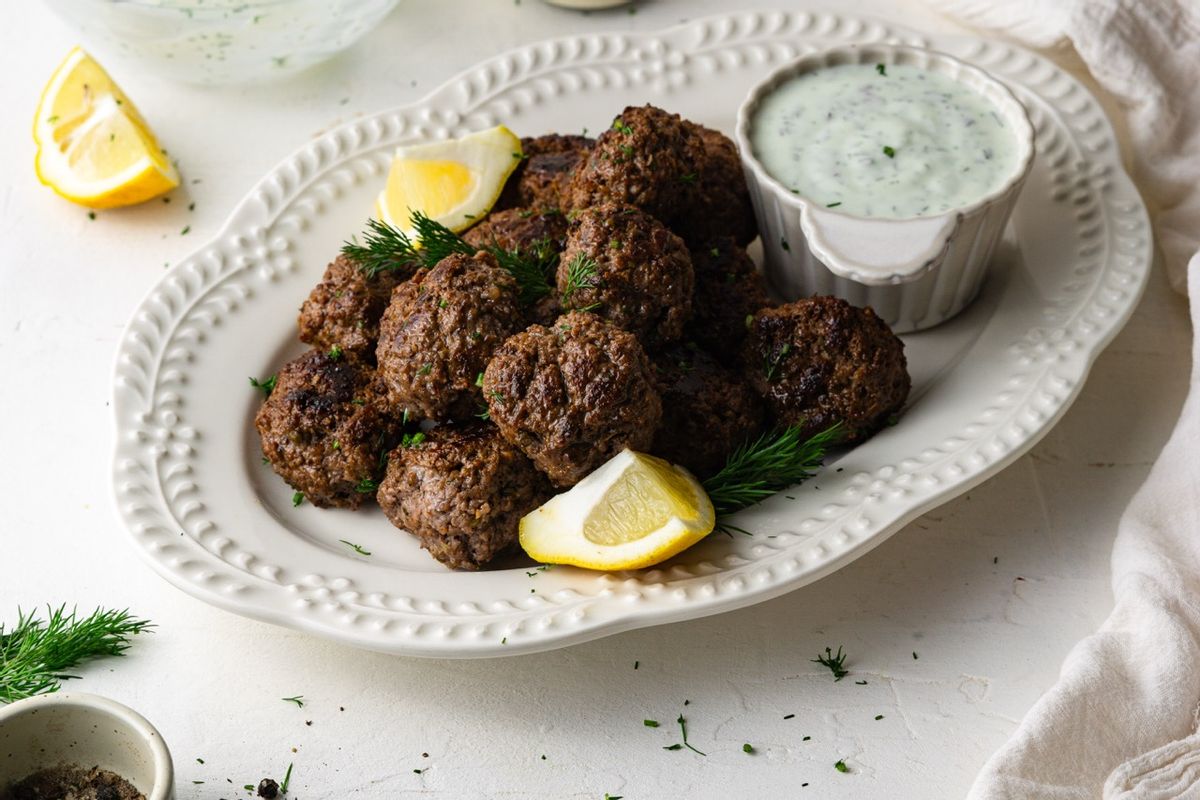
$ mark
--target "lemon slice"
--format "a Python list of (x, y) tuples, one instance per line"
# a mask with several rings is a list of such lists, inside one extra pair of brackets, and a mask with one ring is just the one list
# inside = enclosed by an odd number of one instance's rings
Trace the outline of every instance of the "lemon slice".
[(522, 159), (522, 150), (519, 138), (503, 125), (450, 140), (398, 147), (392, 163), (386, 186), (376, 201), (376, 213), (380, 220), (409, 234), (413, 234), (411, 216), (417, 210), (455, 232), (464, 230), (488, 213), (499, 197), (505, 183)]
[(532, 558), (545, 563), (560, 563), (600, 570), (637, 569), (659, 563), (693, 545), (712, 531), (716, 520), (713, 506), (701, 485), (689, 472), (656, 457), (625, 449), (564, 494), (557, 495), (520, 521), (520, 545)]
[(96, 61), (76, 46), (57, 69), (41, 94), (34, 121), (33, 134), (37, 147), (35, 169), (40, 180), (66, 199), (93, 208), (109, 208), (142, 202), (179, 186), (178, 175), (133, 104)]

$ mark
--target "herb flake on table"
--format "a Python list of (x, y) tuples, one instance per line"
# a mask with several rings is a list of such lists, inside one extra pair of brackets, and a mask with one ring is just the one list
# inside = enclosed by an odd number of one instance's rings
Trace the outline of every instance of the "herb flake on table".
[(81, 619), (73, 607), (69, 612), (63, 604), (56, 609), (47, 605), (45, 621), (33, 612), (25, 613), (18, 609), (17, 623), (10, 629), (0, 623), (0, 703), (7, 703), (33, 696), (57, 691), (64, 680), (78, 677), (64, 671), (92, 658), (123, 655), (130, 645), (131, 636), (148, 632), (154, 627), (149, 621), (133, 617), (125, 610), (109, 610), (99, 608)]
[(839, 759), (834, 765), (834, 768), (841, 773), (846, 773), (850, 771), (847, 766), (843, 760)]
[(839, 681), (849, 673), (844, 667), (846, 656), (843, 651), (843, 647), (840, 645), (836, 654), (832, 652), (831, 648), (827, 646), (823, 655), (819, 654), (817, 658), (810, 661), (813, 663), (817, 663), (828, 668), (834, 676), (835, 682)]
[(282, 782), (280, 784), (280, 793), (287, 794), (293, 769), (293, 763), (289, 763), (289, 764)]
[(643, 723), (645, 727), (655, 728), (659, 728), (659, 722), (655, 720), (649, 719), (644, 719)]
[(339, 542), (346, 545), (359, 555), (369, 556), (373, 553), (364, 549), (362, 546), (343, 539), (339, 539)]
[(303, 695), (296, 695), (298, 696), (280, 698), (285, 702), (293, 703), (299, 708), (303, 708), (305, 704), (304, 697)]

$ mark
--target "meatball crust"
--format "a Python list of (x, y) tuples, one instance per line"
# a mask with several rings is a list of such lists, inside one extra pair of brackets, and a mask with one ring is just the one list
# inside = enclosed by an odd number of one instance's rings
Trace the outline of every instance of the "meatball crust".
[(521, 449), (556, 486), (569, 487), (623, 449), (648, 450), (661, 418), (662, 407), (648, 358), (633, 335), (612, 326), (592, 314), (575, 312), (560, 317), (552, 327), (533, 326), (507, 340), (496, 352), (484, 373), (483, 386), (491, 420), (495, 422), (504, 438)]
[(400, 430), (396, 421), (387, 413), (373, 367), (347, 355), (336, 358), (314, 349), (287, 363), (278, 373), (277, 382), (254, 418), (261, 440), (263, 454), (276, 472), (315, 506), (357, 508), (373, 494), (382, 469), (382, 455), (393, 444)]
[(550, 496), (550, 485), (520, 450), (503, 439), (494, 425), (481, 422), (437, 426), (419, 443), (397, 447), (389, 455), (386, 476), (378, 489), (378, 501), (391, 523), (417, 536), (426, 550), (440, 562), (453, 569), (477, 570), (514, 546), (518, 540), (519, 519)]
[(524, 158), (510, 177), (496, 205), (497, 209), (520, 207), (530, 208), (540, 211), (565, 209), (567, 187), (579, 164), (585, 160), (595, 144), (595, 140), (585, 136), (548, 134), (543, 136), (522, 138), (521, 142)]
[(370, 276), (354, 261), (342, 254), (327, 266), (321, 282), (316, 285), (302, 306), (298, 321), (300, 340), (318, 349), (329, 350), (337, 346), (343, 351), (372, 359), (379, 332), (379, 321), (390, 300), (394, 287), (409, 275), (386, 271)]
[(811, 435), (841, 421), (845, 426), (844, 437), (851, 441), (867, 438), (881, 427), (903, 406), (910, 388), (903, 343), (870, 308), (858, 308), (835, 297), (814, 297), (759, 311), (753, 318), (743, 349), (745, 374), (753, 387), (763, 396), (772, 416), (779, 424), (803, 424), (803, 436)]
[(547, 247), (553, 252), (561, 252), (565, 243), (568, 224), (565, 214), (555, 211), (542, 213), (536, 212), (531, 208), (512, 208), (500, 211), (494, 211), (463, 234), (462, 238), (470, 244), (481, 248), (492, 244), (506, 250), (528, 251), (541, 247)]
[(686, 468), (701, 479), (711, 476), (723, 467), (729, 454), (763, 429), (763, 402), (739, 374), (723, 367), (696, 345), (683, 345), (671, 349), (655, 358), (654, 366), (663, 408), (662, 422), (655, 437), (651, 452)]
[(719, 237), (693, 249), (691, 255), (695, 276), (695, 292), (693, 296), (692, 316), (684, 336), (695, 341), (729, 367), (738, 362), (747, 329), (747, 317), (772, 304), (763, 278), (746, 252), (730, 237)]
[[(633, 333), (651, 350), (680, 339), (691, 313), (694, 277), (691, 259), (683, 242), (656, 219), (631, 207), (603, 204), (578, 212), (568, 231), (567, 245), (560, 257), (557, 275), (557, 285), (564, 308), (589, 309), (618, 327)], [(581, 264), (595, 265), (590, 274), (580, 274)]]
[(689, 121), (683, 121), (690, 134), (686, 144), (696, 165), (696, 179), (688, 185), (689, 193), (681, 213), (667, 222), (692, 246), (716, 236), (728, 236), (744, 247), (758, 236), (757, 225), (737, 147), (731, 139), (720, 132)]
[(420, 417), (436, 420), (469, 419), (480, 413), (483, 403), (477, 381), (496, 347), (524, 325), (516, 280), (488, 254), (481, 252), (471, 256), (457, 254), (446, 257), (430, 271), (420, 270), (411, 280), (397, 286), (382, 319), (377, 354), (380, 375), (392, 406)]
[(649, 105), (626, 108), (597, 140), (586, 161), (576, 170), (568, 189), (567, 200), (570, 209), (579, 209), (607, 202), (636, 207), (657, 218), (669, 223), (677, 219), (687, 206), (692, 183), (697, 177), (696, 148), (687, 145), (693, 135), (680, 116)]

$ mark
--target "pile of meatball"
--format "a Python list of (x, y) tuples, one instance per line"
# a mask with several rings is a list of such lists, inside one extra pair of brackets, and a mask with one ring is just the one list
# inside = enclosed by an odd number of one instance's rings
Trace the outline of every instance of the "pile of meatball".
[(462, 235), (472, 246), (498, 245), (507, 250), (550, 247), (559, 254), (550, 294), (529, 302), (515, 278), (486, 252), (450, 255), (430, 269), (402, 268), (371, 275), (344, 255), (333, 261), (301, 309), (298, 332), (312, 350), (283, 366), (256, 419), (265, 457), (277, 473), (316, 507), (355, 508), (374, 499), (394, 525), (416, 536), (433, 557), (453, 569), (478, 569), (515, 548), (520, 518), (626, 448), (660, 455), (705, 479), (721, 469), (730, 453), (771, 426), (802, 425), (806, 436), (840, 422), (849, 442), (874, 434), (902, 407), (910, 387), (902, 343), (873, 312), (827, 296), (774, 305), (745, 247), (758, 235), (735, 144), (722, 134), (651, 106), (626, 108), (600, 137), (549, 135), (523, 140), (524, 157), (491, 213)]

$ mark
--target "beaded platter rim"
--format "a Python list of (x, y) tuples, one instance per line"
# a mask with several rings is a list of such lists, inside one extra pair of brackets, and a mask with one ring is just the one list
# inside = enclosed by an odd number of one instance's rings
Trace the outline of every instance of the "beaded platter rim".
[[(226, 610), (373, 650), (429, 657), (491, 657), (552, 649), (639, 627), (705, 616), (761, 602), (817, 580), (857, 558), (913, 519), (1000, 471), (1049, 431), (1074, 400), (1096, 356), (1129, 319), (1148, 278), (1152, 245), (1146, 208), (1122, 167), (1113, 130), (1089, 91), (1050, 61), (1013, 45), (966, 37), (927, 36), (876, 20), (827, 12), (765, 11), (713, 16), (655, 32), (578, 35), (531, 44), (494, 57), (456, 76), (416, 103), (344, 123), (306, 144), (270, 171), (247, 195), (214, 239), (171, 269), (138, 306), (117, 350), (114, 380), (115, 451), (112, 471), (117, 512), (140, 554), (167, 580), (190, 594)], [(1080, 243), (1073, 263), (1026, 327), (989, 346), (999, 377), (972, 420), (919, 447), (896, 450), (875, 468), (849, 472), (818, 508), (792, 512), (786, 525), (765, 515), (765, 537), (739, 542), (719, 557), (681, 557), (649, 571), (603, 574), (532, 597), (485, 572), (477, 576), (498, 582), (494, 599), (456, 602), (431, 591), (438, 573), (396, 575), (404, 593), (379, 588), (364, 567), (349, 559), (297, 569), (238, 543), (236, 517), (196, 474), (207, 431), (191, 422), (197, 385), (188, 381), (189, 366), (227, 315), (237, 313), (291, 269), (289, 236), (304, 230), (353, 182), (381, 179), (380, 149), (417, 137), (443, 138), (503, 121), (542, 100), (602, 88), (648, 85), (666, 93), (695, 91), (693, 77), (713, 71), (772, 67), (822, 46), (857, 42), (892, 42), (935, 47), (983, 68), (1008, 83), (1029, 106), (1038, 134), (1038, 154), (1051, 174), (1051, 199), (1064, 207)]]

